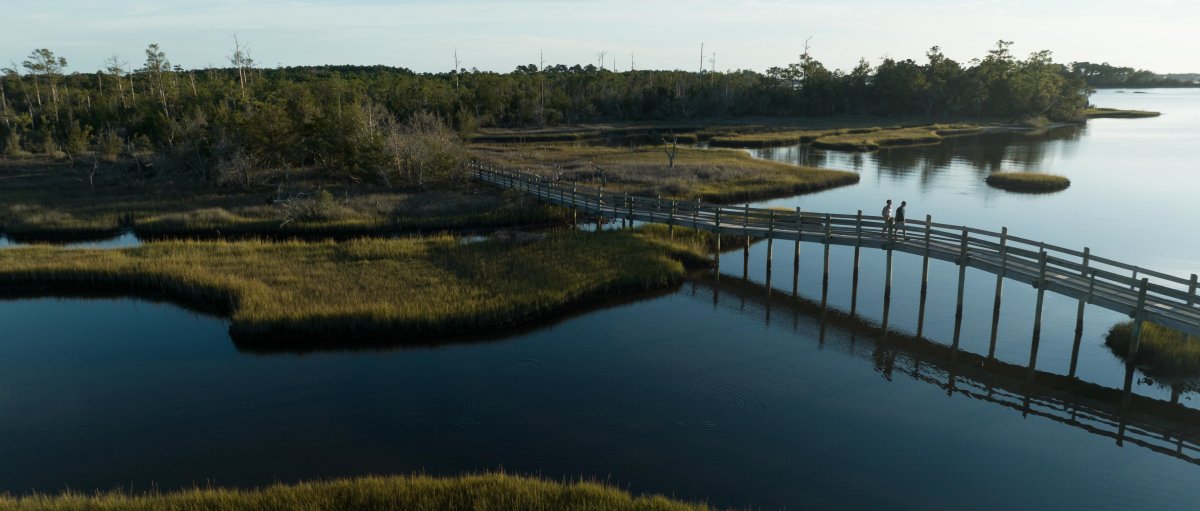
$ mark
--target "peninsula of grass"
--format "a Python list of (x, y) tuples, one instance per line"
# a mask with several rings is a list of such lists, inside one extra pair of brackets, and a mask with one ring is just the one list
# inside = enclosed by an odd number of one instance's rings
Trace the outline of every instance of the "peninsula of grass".
[(699, 199), (714, 202), (729, 202), (792, 195), (856, 183), (860, 179), (856, 173), (800, 166), (755, 158), (743, 151), (727, 149), (702, 149), (678, 146), (672, 168), (662, 146), (615, 147), (561, 143), (540, 143), (536, 144), (479, 144), (472, 146), (476, 156), (484, 161), (503, 168), (516, 169), (555, 179), (596, 187), (601, 186), (614, 192), (687, 200)]
[(440, 478), (425, 476), (377, 476), (291, 484), (279, 484), (257, 489), (199, 488), (160, 493), (156, 492), (139, 494), (113, 493), (86, 494), (71, 492), (58, 495), (0, 496), (0, 509), (16, 511), (65, 511), (82, 510), (109, 511), (160, 510), (175, 511), (241, 511), (342, 510), (372, 511), (397, 510), (430, 511), (524, 510), (657, 511), (697, 511), (710, 509), (702, 503), (687, 503), (658, 495), (636, 496), (607, 484), (596, 482), (552, 482), (539, 479), (501, 474), (487, 474)]
[[(1190, 338), (1184, 333), (1150, 322), (1143, 322), (1137, 356), (1133, 363), (1158, 376), (1200, 376), (1200, 339)], [(1128, 357), (1133, 321), (1126, 321), (1113, 326), (1106, 335), (1105, 343), (1114, 353), (1123, 358)]]
[(450, 236), (401, 239), (357, 239), (345, 242), (183, 241), (150, 242), (138, 247), (113, 250), (86, 250), (39, 246), (0, 250), (0, 283), (9, 295), (66, 293), (127, 294), (165, 299), (231, 316), (230, 334), (239, 342), (266, 343), (278, 340), (387, 339), (396, 341), (472, 333), (516, 325), (559, 313), (592, 300), (629, 292), (662, 288), (682, 280), (686, 262), (704, 264), (703, 250), (628, 231), (593, 234), (566, 230), (539, 240), (463, 242)]
[(1116, 118), (1121, 119), (1144, 118), (1157, 117), (1161, 115), (1161, 112), (1138, 110), (1133, 110), (1110, 108), (1090, 108), (1085, 110), (1084, 114), (1086, 118), (1090, 119), (1099, 118)]
[(347, 181), (333, 182), (313, 178), (296, 170), (286, 187), (250, 190), (217, 186), (199, 177), (181, 173), (151, 174), (129, 170), (124, 164), (103, 164), (94, 175), (89, 164), (42, 159), (0, 161), (0, 231), (13, 237), (35, 239), (66, 239), (106, 237), (127, 228), (142, 236), (212, 237), (217, 236), (336, 236), (375, 235), (411, 231), (435, 231), (562, 222), (563, 212), (490, 187), (466, 183), (453, 187), (422, 190), (394, 190)]
[(986, 179), (986, 183), (990, 186), (1010, 191), (1034, 193), (1043, 193), (1060, 191), (1070, 187), (1070, 180), (1063, 176), (1050, 174), (1019, 172), (999, 172), (989, 175)]

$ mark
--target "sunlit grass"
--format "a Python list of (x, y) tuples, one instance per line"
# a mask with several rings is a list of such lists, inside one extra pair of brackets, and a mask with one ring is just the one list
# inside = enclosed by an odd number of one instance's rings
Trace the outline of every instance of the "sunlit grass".
[(377, 476), (283, 485), (279, 484), (259, 489), (200, 488), (162, 493), (154, 492), (141, 494), (105, 493), (91, 495), (72, 492), (56, 495), (36, 495), (24, 497), (0, 497), (0, 509), (16, 511), (64, 511), (83, 510), (112, 511), (159, 510), (195, 511), (352, 510), (476, 511), (481, 510), (628, 510), (648, 511), (705, 510), (710, 508), (701, 503), (687, 503), (657, 495), (635, 496), (607, 484), (586, 481), (565, 483), (501, 474), (488, 474), (441, 478), (425, 476), (391, 477)]
[(343, 242), (183, 241), (150, 242), (138, 247), (115, 250), (80, 250), (38, 246), (0, 251), (0, 283), (10, 289), (64, 290), (148, 294), (224, 311), (232, 317), (231, 333), (246, 338), (289, 336), (350, 339), (355, 335), (423, 336), (473, 332), (531, 321), (594, 298), (632, 291), (660, 288), (679, 281), (685, 273), (681, 260), (703, 261), (689, 246), (669, 244), (627, 231), (596, 234), (566, 231), (532, 242), (488, 241), (466, 244), (450, 236), (415, 239), (360, 239)]
[[(1187, 375), (1193, 376), (1200, 375), (1200, 339), (1190, 338), (1184, 333), (1149, 322), (1143, 322), (1135, 364), (1145, 367), (1160, 375), (1182, 376)], [(1129, 351), (1133, 322), (1127, 321), (1116, 325), (1110, 329), (1105, 339), (1105, 344), (1116, 354), (1125, 358)]]
[(1063, 190), (1070, 186), (1070, 180), (1063, 176), (1039, 173), (1019, 172), (1000, 172), (989, 175), (986, 179), (987, 185), (1007, 190), (1033, 192), (1049, 192)]
[(860, 132), (847, 132), (819, 137), (813, 143), (815, 147), (827, 149), (851, 151), (871, 151), (886, 147), (939, 144), (943, 139), (943, 135), (939, 134), (939, 130), (946, 129), (948, 134), (962, 135), (971, 132), (969, 127), (955, 127), (924, 126), (916, 127), (888, 129)]
[(1125, 118), (1123, 119), (1158, 117), (1162, 113), (1153, 111), (1133, 110), (1110, 108), (1089, 108), (1084, 111), (1085, 117), (1090, 119), (1097, 118)]
[[(0, 162), (0, 231), (19, 237), (94, 237), (112, 234), (125, 227), (140, 235), (155, 236), (205, 237), (230, 235), (329, 236), (374, 235), (397, 231), (454, 229), (553, 223), (565, 219), (561, 212), (515, 194), (505, 194), (493, 188), (469, 183), (455, 187), (417, 191), (390, 190), (379, 186), (306, 180), (300, 172), (285, 190), (244, 190), (218, 187), (194, 176), (137, 176), (117, 164), (102, 169), (94, 176), (87, 175), (91, 165), (76, 165), (44, 159)], [(281, 199), (292, 205), (305, 206), (307, 214), (294, 219)], [(325, 200), (313, 200), (323, 189)]]
[(477, 155), (486, 161), (504, 168), (513, 168), (568, 182), (577, 182), (591, 187), (603, 186), (607, 190), (668, 198), (725, 202), (795, 194), (855, 183), (860, 179), (856, 173), (799, 166), (755, 158), (740, 150), (679, 147), (672, 169), (662, 146), (615, 147), (562, 143), (541, 143), (537, 144), (478, 144), (473, 146)]

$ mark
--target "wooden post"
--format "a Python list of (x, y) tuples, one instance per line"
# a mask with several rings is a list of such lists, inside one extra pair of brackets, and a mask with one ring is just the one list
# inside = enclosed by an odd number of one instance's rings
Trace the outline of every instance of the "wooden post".
[(675, 222), (676, 204), (676, 200), (670, 200), (670, 210), (668, 220), (668, 224), (669, 238), (673, 241), (673, 230)]
[(925, 223), (924, 244), (924, 254), (922, 268), (921, 296), (924, 297), (927, 292), (928, 282), (930, 249), (931, 237), (931, 215), (926, 215)]
[[(1079, 300), (1077, 308), (1076, 335), (1077, 340), (1081, 335), (1083, 329), (1085, 308), (1086, 302), (1083, 300)], [(1085, 247), (1083, 251), (1081, 276), (1086, 277), (1087, 275), (1090, 262), (1090, 247)]]
[(856, 316), (857, 293), (859, 280), (860, 266), (860, 257), (862, 238), (862, 210), (858, 210), (856, 217), (856, 242), (854, 252), (854, 256), (852, 274), (852, 283), (851, 306), (850, 315)]
[(956, 323), (961, 322), (963, 312), (965, 281), (965, 275), (967, 258), (968, 232), (964, 226), (961, 237), (961, 245), (958, 263), (959, 265), (959, 274), (957, 292), (956, 311), (955, 315)]
[(767, 241), (766, 270), (766, 284), (768, 289), (768, 293), (770, 292), (772, 271), (773, 253), (773, 236), (775, 212), (771, 211), (769, 220)]
[(597, 192), (596, 203), (595, 221), (596, 227), (596, 233), (599, 234), (602, 229), (601, 223), (602, 213), (603, 187), (600, 187)]
[(831, 233), (831, 223), (830, 214), (825, 214), (825, 227), (824, 250), (823, 281), (823, 286), (828, 287), (829, 278), (830, 241)]
[(1082, 326), (1083, 318), (1083, 308), (1084, 302), (1081, 301), (1078, 312), (1077, 327), (1074, 338), (1069, 367), (1069, 377), (1074, 378), (1076, 373), (1079, 351), (1081, 344), (1083, 330)]
[(1192, 274), (1190, 279), (1189, 290), (1188, 305), (1190, 306), (1194, 305), (1196, 300), (1198, 279), (1197, 274)]
[(796, 237), (794, 250), (793, 271), (793, 283), (792, 296), (794, 297), (798, 295), (798, 281), (800, 257), (800, 252), (802, 232), (802, 219), (801, 208), (797, 207), (796, 210)]
[(1133, 315), (1133, 325), (1130, 339), (1129, 354), (1127, 361), (1131, 363), (1135, 362), (1140, 343), (1144, 311), (1148, 286), (1148, 278), (1143, 278), (1140, 283), (1140, 289), (1138, 295), (1137, 305)]
[(692, 229), (698, 229), (698, 216), (700, 209), (702, 203), (698, 197), (694, 206), (692, 218)]
[[(751, 239), (749, 235), (744, 236), (743, 259), (743, 280), (748, 280), (748, 272), (749, 250), (751, 242)], [(745, 228), (743, 230), (745, 233)]]
[(1031, 354), (1031, 366), (1036, 362), (1036, 351), (1040, 336), (1042, 316), (1042, 310), (1044, 301), (1045, 281), (1045, 276), (1047, 261), (1047, 253), (1042, 249), (1039, 255), (1039, 276), (1037, 282), (1037, 295), (1034, 321), (1033, 340), (1033, 350)]
[(577, 189), (577, 184), (573, 183), (571, 195), (572, 222), (572, 225), (578, 225)]
[(886, 251), (885, 293), (884, 294), (885, 304), (887, 304), (890, 300), (893, 276), (893, 250), (891, 244), (889, 244)]
[(747, 202), (744, 207), (742, 227), (743, 227), (743, 234), (748, 236), (748, 219), (750, 206)]
[(718, 205), (715, 212), (715, 224), (714, 229), (715, 245), (714, 260), (715, 266), (719, 271), (720, 257), (721, 238), (720, 225), (721, 221), (720, 217), (721, 207)]

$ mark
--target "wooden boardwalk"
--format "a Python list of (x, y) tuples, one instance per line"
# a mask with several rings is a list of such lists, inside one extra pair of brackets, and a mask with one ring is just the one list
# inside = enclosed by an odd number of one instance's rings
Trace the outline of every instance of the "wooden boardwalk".
[[(789, 241), (795, 244), (794, 266), (798, 266), (800, 241), (825, 244), (825, 278), (828, 282), (829, 245), (855, 246), (854, 279), (857, 292), (859, 249), (864, 247), (887, 251), (885, 300), (890, 297), (893, 251), (923, 256), (922, 295), (927, 287), (929, 258), (951, 262), (960, 266), (957, 317), (961, 320), (964, 276), (968, 266), (996, 275), (995, 308), (999, 310), (1004, 279), (1030, 284), (1039, 289), (1034, 331), (1040, 331), (1043, 294), (1047, 290), (1079, 300), (1080, 319), (1085, 302), (1135, 318), (1132, 351), (1136, 353), (1142, 321), (1148, 321), (1193, 335), (1200, 335), (1200, 299), (1197, 295), (1197, 274), (1182, 278), (1092, 255), (1087, 247), (1080, 251), (1009, 235), (1006, 228), (999, 233), (967, 227), (935, 223), (928, 216), (922, 221), (907, 220), (907, 238), (888, 239), (881, 235), (884, 225), (882, 217), (857, 214), (840, 214), (734, 206), (636, 196), (546, 179), (535, 175), (495, 168), (474, 161), (467, 165), (474, 179), (502, 188), (514, 190), (546, 203), (563, 206), (592, 217), (680, 226), (727, 235), (738, 235), (775, 241)], [(773, 251), (768, 249), (768, 263)]]

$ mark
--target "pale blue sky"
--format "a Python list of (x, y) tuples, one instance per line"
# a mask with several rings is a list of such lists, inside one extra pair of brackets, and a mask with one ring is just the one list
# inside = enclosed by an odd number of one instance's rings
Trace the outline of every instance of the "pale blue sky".
[(1200, 1), (1196, 0), (668, 0), (515, 0), (511, 1), (331, 0), (108, 0), (0, 0), (0, 68), (22, 60), (35, 48), (48, 47), (69, 60), (68, 71), (93, 71), (112, 53), (133, 64), (142, 64), (146, 45), (156, 41), (174, 63), (187, 67), (226, 66), (235, 31), (261, 66), (325, 64), (382, 64), (424, 71), (451, 70), (455, 46), (463, 67), (506, 72), (521, 64), (536, 63), (541, 50), (548, 64), (597, 63), (597, 53), (607, 51), (606, 66), (630, 69), (631, 52), (639, 69), (699, 69), (701, 41), (707, 53), (716, 52), (716, 68), (760, 70), (794, 61), (811, 35), (811, 53), (829, 67), (848, 69), (862, 56), (876, 64), (882, 56), (922, 60), (926, 48), (939, 44), (947, 55), (961, 61), (982, 56), (998, 39), (1015, 40), (1013, 49), (1020, 57), (1040, 48), (1052, 50), (1057, 61), (1087, 60), (1147, 68), (1160, 72), (1200, 72)]

